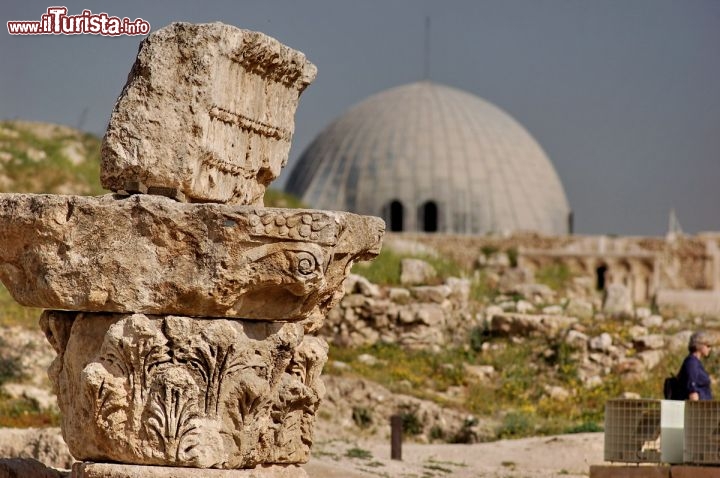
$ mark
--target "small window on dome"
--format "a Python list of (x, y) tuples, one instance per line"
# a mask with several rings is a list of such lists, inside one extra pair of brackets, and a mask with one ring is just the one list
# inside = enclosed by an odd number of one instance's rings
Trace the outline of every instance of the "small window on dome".
[(420, 217), (422, 226), (424, 232), (438, 232), (438, 209), (437, 204), (433, 201), (427, 201), (421, 206), (420, 211)]
[(399, 200), (392, 200), (386, 208), (386, 221), (389, 227), (390, 231), (395, 232), (399, 232), (403, 231), (404, 221), (404, 208), (402, 204)]

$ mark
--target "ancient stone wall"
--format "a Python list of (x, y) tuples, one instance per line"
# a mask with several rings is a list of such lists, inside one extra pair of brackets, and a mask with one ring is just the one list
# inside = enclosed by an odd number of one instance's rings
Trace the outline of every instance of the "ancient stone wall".
[[(439, 255), (450, 258), (467, 269), (472, 269), (482, 262), (487, 251), (503, 251), (516, 257), (519, 266), (533, 272), (555, 264), (564, 264), (575, 276), (583, 276), (593, 281), (598, 289), (604, 289), (606, 285), (619, 284), (630, 289), (632, 299), (638, 303), (651, 303), (660, 290), (709, 290), (720, 288), (720, 255), (717, 251), (719, 242), (717, 235), (680, 236), (672, 238), (589, 236), (541, 236), (537, 234), (517, 234), (507, 237), (396, 233), (388, 236), (389, 241), (413, 241), (436, 250)], [(682, 301), (678, 305), (687, 305), (688, 301)]]

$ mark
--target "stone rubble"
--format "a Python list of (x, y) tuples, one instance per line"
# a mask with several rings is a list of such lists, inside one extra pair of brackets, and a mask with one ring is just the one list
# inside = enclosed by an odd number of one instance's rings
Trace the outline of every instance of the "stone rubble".
[[(635, 308), (636, 315), (623, 315), (635, 325), (628, 324), (629, 341), (605, 332), (589, 337), (582, 322), (592, 321), (599, 323), (608, 320), (603, 311), (590, 300), (578, 296), (568, 299), (552, 294), (542, 294), (544, 306), (539, 308), (526, 299), (500, 295), (479, 310), (469, 300), (469, 280), (449, 278), (441, 285), (426, 285), (370, 287), (362, 277), (350, 275), (348, 295), (330, 312), (321, 333), (333, 344), (340, 346), (366, 346), (381, 342), (401, 345), (408, 348), (439, 351), (445, 347), (466, 344), (468, 336), (473, 330), (480, 331), (488, 337), (507, 338), (515, 342), (530, 338), (546, 339), (551, 347), (559, 341), (571, 347), (573, 360), (577, 362), (580, 381), (588, 388), (600, 385), (607, 374), (617, 374), (627, 379), (638, 378), (662, 364), (668, 353), (681, 353), (687, 346), (690, 331), (667, 333), (682, 328), (677, 319), (667, 320), (644, 307)], [(488, 379), (492, 374), (469, 367), (465, 373), (479, 379)], [(510, 290), (542, 291), (530, 283)], [(449, 284), (462, 284), (459, 294), (448, 293)], [(484, 351), (495, 345), (487, 341), (481, 345)], [(356, 284), (361, 284), (369, 293), (362, 294)], [(515, 297), (525, 297), (515, 292)]]

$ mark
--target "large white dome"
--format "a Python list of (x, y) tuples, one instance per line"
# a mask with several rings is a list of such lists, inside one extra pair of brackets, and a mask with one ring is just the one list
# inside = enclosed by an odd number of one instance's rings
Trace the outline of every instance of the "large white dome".
[(570, 211), (562, 185), (551, 163), (539, 145), (521, 125), (505, 112), (476, 96), (450, 87), (423, 81), (386, 90), (370, 97), (353, 107), (322, 131), (305, 151), (289, 177), (286, 189), (314, 208), (347, 211), (384, 217), (390, 230), (468, 233), (500, 233), (524, 230), (553, 234), (568, 233)]

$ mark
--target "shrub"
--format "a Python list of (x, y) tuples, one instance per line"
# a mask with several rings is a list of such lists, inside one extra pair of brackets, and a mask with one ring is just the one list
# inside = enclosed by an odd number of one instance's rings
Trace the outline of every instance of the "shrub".
[(423, 430), (423, 426), (418, 416), (416, 410), (409, 407), (403, 407), (398, 413), (401, 418), (403, 427), (403, 431), (409, 435), (417, 435), (421, 434)]
[(469, 345), (471, 350), (475, 352), (480, 352), (484, 343), (485, 343), (487, 334), (486, 327), (482, 326), (475, 326), (470, 330), (469, 335)]
[(431, 440), (444, 440), (445, 438), (445, 432), (440, 426), (436, 425), (435, 425), (430, 429), (429, 436)]
[[(20, 378), (23, 372), (17, 361), (9, 358), (0, 358), (0, 384), (16, 379)], [(2, 341), (0, 341), (0, 347), (3, 347)]]
[(563, 432), (571, 434), (578, 433), (582, 433), (599, 432), (603, 431), (603, 427), (594, 421), (584, 421), (579, 424), (570, 427)]
[(504, 417), (503, 422), (497, 433), (498, 438), (515, 438), (532, 435), (536, 428), (536, 424), (535, 417), (528, 412), (520, 411), (511, 411)]
[(485, 257), (489, 257), (498, 252), (499, 251), (498, 247), (491, 245), (483, 245), (480, 250)]
[(373, 423), (372, 416), (372, 412), (368, 408), (362, 407), (353, 407), (352, 414), (352, 418), (355, 424), (360, 428), (364, 429), (369, 427)]
[(510, 266), (514, 268), (518, 266), (518, 252), (517, 248), (509, 248), (506, 252), (508, 256), (510, 264)]

